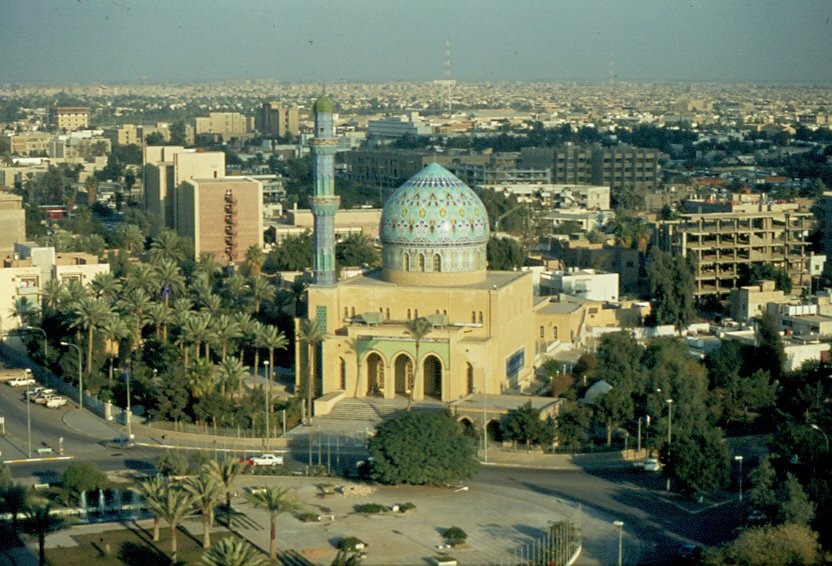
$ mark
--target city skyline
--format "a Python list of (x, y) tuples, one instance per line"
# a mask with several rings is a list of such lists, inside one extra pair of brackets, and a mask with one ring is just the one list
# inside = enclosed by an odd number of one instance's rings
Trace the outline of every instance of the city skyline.
[(33, 4), (12, 0), (0, 0), (0, 18), (12, 32), (0, 36), (0, 63), (4, 83), (42, 84), (103, 82), (193, 82), (248, 79), (299, 82), (344, 82), (424, 81), (442, 78), (445, 41), (450, 41), (452, 78), (465, 81), (590, 81), (691, 82), (826, 83), (832, 70), (828, 54), (832, 5), (818, 1), (783, 3), (764, 0), (742, 3), (707, 1), (664, 3), (650, 0), (624, 3), (600, 0), (579, 3), (527, 1), (513, 3), (460, 1), (448, 4), (430, 0), (416, 4), (370, 0), (342, 3), (244, 1), (234, 4), (215, 0), (169, 2), (122, 0), (47, 0)]

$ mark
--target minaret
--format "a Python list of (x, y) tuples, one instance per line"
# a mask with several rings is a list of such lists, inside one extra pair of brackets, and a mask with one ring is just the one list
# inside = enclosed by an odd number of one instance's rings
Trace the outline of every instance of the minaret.
[(313, 194), (311, 202), (311, 209), (314, 219), (314, 285), (331, 286), (336, 284), (335, 259), (335, 215), (339, 207), (340, 199), (334, 192), (334, 161), (337, 143), (334, 132), (333, 116), (334, 104), (331, 99), (324, 94), (317, 99), (313, 106), (315, 121), (315, 139), (310, 143), (313, 161)]

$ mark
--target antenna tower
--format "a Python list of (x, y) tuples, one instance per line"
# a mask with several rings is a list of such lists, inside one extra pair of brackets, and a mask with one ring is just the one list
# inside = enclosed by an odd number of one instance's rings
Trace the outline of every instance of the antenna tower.
[(614, 65), (614, 60), (613, 53), (611, 50), (610, 54), (609, 67), (609, 74), (608, 83), (611, 87), (615, 86), (616, 77)]
[(442, 79), (434, 82), (444, 89), (443, 93), (446, 100), (446, 110), (450, 113), (452, 108), (451, 97), (452, 86), (455, 86), (455, 81), (451, 77), (451, 59), (450, 42), (446, 39), (444, 46), (442, 68), (443, 66)]

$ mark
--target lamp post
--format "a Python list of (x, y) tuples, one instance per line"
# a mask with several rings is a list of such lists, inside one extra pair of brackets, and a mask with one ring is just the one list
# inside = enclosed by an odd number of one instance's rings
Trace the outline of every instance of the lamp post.
[(27, 407), (27, 424), (28, 446), (28, 457), (30, 460), (32, 456), (32, 452), (31, 429), (30, 407), (31, 405), (30, 390), (27, 389), (26, 393)]
[(742, 488), (743, 484), (743, 455), (736, 455), (733, 459), (739, 463), (739, 479), (738, 483), (739, 489), (739, 496), (738, 498), (741, 503), (743, 500), (743, 492)]
[[(673, 399), (669, 398), (665, 400), (668, 406), (668, 436), (667, 440), (668, 444), (668, 449), (667, 453), (669, 458), (670, 454), (672, 439), (672, 407)], [(670, 478), (668, 475), (666, 482), (666, 491), (670, 493)]]
[(66, 347), (71, 347), (76, 349), (78, 356), (78, 370), (79, 392), (79, 410), (83, 408), (83, 387), (82, 364), (82, 352), (81, 348), (77, 345), (66, 341), (61, 341), (59, 345)]
[(269, 361), (264, 359), (263, 363), (265, 372), (266, 379), (269, 380), (269, 383), (265, 393), (266, 400), (265, 415), (265, 422), (266, 432), (265, 437), (268, 442), (270, 436), (269, 424), (269, 415), (271, 407), (271, 401), (270, 397), (271, 387), (271, 383), (269, 379)]
[(125, 371), (126, 387), (127, 396), (126, 407), (126, 423), (128, 440), (132, 440), (134, 438), (132, 432), (132, 418), (131, 405), (130, 382), (130, 373), (129, 369)]
[(39, 327), (26, 325), (21, 328), (27, 331), (35, 331), (40, 332), (43, 336), (43, 354), (45, 361), (48, 357), (48, 338), (45, 330)]
[(624, 522), (620, 520), (613, 521), (614, 526), (618, 527), (618, 560), (617, 562), (618, 566), (622, 566), (623, 562), (623, 530)]

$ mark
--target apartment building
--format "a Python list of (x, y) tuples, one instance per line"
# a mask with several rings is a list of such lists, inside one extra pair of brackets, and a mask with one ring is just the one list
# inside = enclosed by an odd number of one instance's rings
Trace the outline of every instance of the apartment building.
[(20, 156), (32, 156), (45, 155), (54, 136), (54, 134), (38, 132), (30, 132), (19, 134), (10, 134), (6, 136), (10, 147), (10, 154)]
[(609, 186), (614, 192), (630, 186), (638, 190), (653, 190), (657, 189), (660, 170), (660, 162), (668, 156), (657, 150), (641, 148), (625, 145), (606, 147), (595, 145), (591, 147), (583, 147), (567, 145), (554, 148), (522, 148), (519, 163), (521, 168), (547, 168), (551, 170), (551, 182), (557, 184), (584, 184)]
[(67, 132), (81, 129), (85, 129), (89, 127), (90, 108), (86, 107), (67, 106), (65, 107), (51, 107), (49, 113), (49, 124), (59, 130), (67, 131)]
[(0, 232), (0, 255), (4, 256), (13, 252), (15, 242), (24, 241), (26, 238), (25, 223), (25, 211), (23, 207), (23, 201), (22, 197), (11, 193), (0, 192), (0, 224), (3, 228)]
[[(812, 270), (812, 257), (808, 236), (814, 224), (814, 215), (808, 210), (799, 208), (796, 204), (764, 203), (747, 205), (724, 202), (719, 206), (712, 202), (687, 201), (684, 212), (675, 220), (657, 222), (657, 242), (661, 249), (693, 259), (695, 274), (695, 294), (697, 298), (713, 295), (723, 299), (736, 287), (742, 274), (741, 267), (766, 264), (786, 271), (792, 281), (794, 291), (809, 287)], [(700, 211), (706, 203), (711, 212)]]
[(211, 112), (208, 117), (197, 117), (194, 121), (194, 127), (195, 135), (209, 135), (219, 139), (227, 141), (233, 138), (244, 138), (251, 137), (254, 127), (254, 120), (240, 113), (232, 112)]
[(369, 185), (387, 188), (397, 188), (411, 177), (420, 171), (428, 164), (435, 161), (441, 164), (448, 164), (451, 159), (447, 156), (424, 152), (404, 150), (387, 150), (383, 151), (362, 150), (346, 152), (344, 156), (346, 167), (345, 176), (349, 179)]
[(103, 136), (108, 139), (115, 145), (133, 145), (143, 146), (148, 135), (152, 133), (160, 133), (166, 141), (170, 139), (170, 132), (168, 123), (158, 123), (154, 126), (146, 125), (122, 124), (124, 125), (103, 129)]
[(287, 134), (295, 136), (299, 133), (299, 110), (296, 108), (285, 108), (276, 103), (271, 103), (267, 102), (262, 104), (261, 108), (256, 121), (256, 129), (265, 136), (276, 137), (285, 137)]
[(184, 180), (175, 192), (175, 221), (177, 234), (194, 242), (195, 256), (205, 252), (210, 252), (229, 263), (238, 263), (244, 260), (246, 250), (252, 245), (263, 246), (262, 186), (259, 181), (245, 177), (224, 177), (220, 178), (194, 178)]

